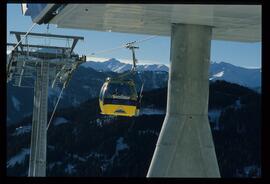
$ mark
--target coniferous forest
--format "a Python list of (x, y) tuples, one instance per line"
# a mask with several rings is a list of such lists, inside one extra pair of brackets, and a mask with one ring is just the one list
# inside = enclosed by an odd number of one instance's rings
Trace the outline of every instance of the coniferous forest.
[[(143, 92), (142, 110), (142, 114), (136, 118), (114, 117), (100, 115), (99, 112), (98, 98), (92, 98), (75, 107), (57, 109), (54, 120), (48, 132), (47, 163), (47, 176), (96, 176), (145, 177), (154, 151), (156, 142), (166, 113), (156, 113), (157, 109), (163, 112), (166, 111), (167, 88), (160, 88), (150, 91)], [(261, 177), (261, 95), (245, 87), (235, 84), (222, 81), (210, 82), (209, 101), (209, 121), (211, 126), (220, 172), (222, 177)], [(7, 172), (8, 176), (27, 176), (29, 160), (30, 131), (25, 129), (31, 125), (31, 116), (28, 116), (19, 123), (11, 125), (7, 127)], [(144, 109), (148, 109), (147, 113), (143, 113)]]

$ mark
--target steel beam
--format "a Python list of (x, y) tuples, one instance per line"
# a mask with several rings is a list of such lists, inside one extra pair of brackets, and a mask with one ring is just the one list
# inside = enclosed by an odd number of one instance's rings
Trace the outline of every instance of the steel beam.
[(46, 163), (47, 141), (47, 117), (48, 95), (48, 81), (49, 83), (48, 62), (44, 60), (37, 68), (37, 77), (35, 82), (34, 95), (34, 103), (32, 123), (32, 127), (31, 142), (30, 150), (29, 171), (28, 176), (38, 177), (42, 177), (46, 176)]
[[(48, 37), (58, 38), (71, 39), (75, 39), (84, 40), (84, 37), (75, 36), (63, 35), (52, 34), (40, 33), (28, 33), (28, 36), (33, 36)], [(21, 35), (25, 35), (26, 33), (27, 32), (11, 31), (10, 30), (10, 34)]]
[[(64, 49), (62, 50), (66, 49), (69, 49), (69, 47), (64, 47), (50, 46), (39, 45), (25, 44), (20, 44), (20, 46), (25, 47), (37, 48), (41, 48), (56, 49)], [(15, 46), (18, 44), (14, 43), (7, 43), (7, 46)], [(23, 49), (22, 50), (23, 52)]]

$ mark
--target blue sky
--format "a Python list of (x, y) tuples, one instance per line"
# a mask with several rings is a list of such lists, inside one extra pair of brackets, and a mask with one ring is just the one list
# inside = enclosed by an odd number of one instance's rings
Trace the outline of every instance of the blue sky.
[[(114, 48), (131, 41), (140, 40), (149, 37), (149, 35), (144, 35), (120, 33), (83, 30), (75, 29), (68, 29), (58, 28), (54, 25), (49, 25), (49, 33), (54, 34), (64, 34), (69, 35), (84, 36), (85, 40), (83, 42), (79, 42), (76, 47), (75, 52), (79, 54), (89, 55), (94, 52)], [(244, 67), (253, 68), (261, 68), (261, 42), (255, 43), (232, 42), (226, 41), (219, 41), (213, 40), (211, 50), (211, 61), (217, 62), (221, 62), (221, 61)], [(137, 45), (141, 48), (135, 54), (140, 63), (152, 63), (169, 65), (170, 45), (170, 37), (159, 36)], [(9, 31), (22, 31), (26, 32), (31, 26), (32, 22), (30, 17), (22, 15), (20, 4), (7, 4), (7, 38), (8, 42), (15, 42), (15, 36), (9, 34)], [(101, 54), (94, 56), (100, 58), (93, 58), (93, 60), (104, 60), (108, 58), (115, 58), (127, 62), (131, 59), (131, 52), (124, 48), (108, 53)], [(37, 32), (46, 33), (47, 29), (47, 25), (36, 25), (32, 31), (33, 32)], [(44, 44), (49, 43), (53, 44), (53, 41), (49, 42), (44, 40)], [(66, 41), (58, 41), (58, 43), (66, 44)]]

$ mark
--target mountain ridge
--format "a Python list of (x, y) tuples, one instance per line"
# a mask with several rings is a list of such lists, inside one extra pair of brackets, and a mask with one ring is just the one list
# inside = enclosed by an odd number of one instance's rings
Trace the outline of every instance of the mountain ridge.
[[(89, 67), (94, 69), (98, 71), (110, 71), (118, 73), (121, 73), (129, 70), (132, 68), (132, 64), (126, 63), (124, 63), (114, 58), (112, 58), (110, 59), (102, 62), (96, 61), (88, 61), (85, 63), (81, 65), (84, 67), (89, 68)], [(169, 69), (166, 65), (162, 64), (138, 64), (137, 66), (137, 70), (140, 71), (164, 71), (168, 72), (169, 70)]]
[[(211, 62), (209, 70), (209, 80), (215, 81), (218, 80), (224, 80), (228, 82), (236, 83), (250, 88), (256, 88), (261, 87), (261, 68), (246, 68), (238, 66), (229, 63), (223, 62)], [(114, 58), (112, 58), (104, 62), (92, 61), (88, 61), (82, 65), (82, 67), (95, 69), (96, 71), (105, 72), (109, 71), (113, 72), (120, 73), (130, 70), (132, 68), (132, 64), (124, 63)], [(137, 64), (137, 72), (147, 71), (162, 72), (169, 72), (169, 67), (163, 64)]]
[[(101, 87), (107, 77), (115, 77), (120, 73), (114, 72), (107, 67), (107, 71), (99, 71), (88, 65), (87, 66), (81, 65), (75, 72), (68, 86), (64, 91), (63, 95), (62, 97), (66, 100), (61, 100), (59, 104), (59, 108), (70, 106), (76, 107), (78, 105), (82, 102), (90, 98), (98, 96)], [(245, 85), (249, 85), (248, 87), (260, 93), (261, 89), (260, 82), (260, 69), (246, 69), (222, 62), (220, 63), (213, 63), (210, 67), (210, 72), (209, 77), (211, 82), (219, 80), (224, 80), (228, 82), (235, 83), (245, 86)], [(8, 124), (12, 122), (17, 122), (24, 116), (32, 113), (33, 97), (33, 89), (15, 87), (8, 83), (7, 88), (7, 120)], [(143, 80), (145, 82), (144, 89), (146, 91), (167, 86), (168, 76), (168, 71), (158, 70), (162, 65), (143, 65), (142, 67), (145, 67), (145, 70), (140, 70), (138, 66), (138, 72), (135, 74), (134, 79), (139, 88)], [(55, 89), (49, 88), (48, 108), (51, 110), (56, 102), (60, 89)], [(107, 61), (106, 65), (118, 70), (126, 68), (131, 70), (131, 65), (127, 65), (115, 59), (112, 59)], [(152, 71), (153, 67), (156, 67), (156, 71)], [(242, 77), (239, 73), (244, 73)], [(97, 62), (90, 63), (95, 65)], [(101, 65), (99, 70), (102, 70)], [(120, 64), (121, 68), (119, 69)], [(163, 65), (164, 67), (168, 67)], [(244, 70), (244, 72), (240, 71)]]

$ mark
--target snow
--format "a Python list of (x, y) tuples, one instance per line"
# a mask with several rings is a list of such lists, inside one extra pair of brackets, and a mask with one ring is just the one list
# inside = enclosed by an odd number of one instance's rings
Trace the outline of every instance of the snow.
[(12, 96), (12, 99), (13, 105), (17, 111), (20, 111), (20, 107), (21, 103), (19, 101), (16, 97)]
[(48, 168), (51, 169), (56, 165), (61, 165), (63, 163), (59, 161), (58, 161), (56, 162), (55, 162), (48, 164)]
[(239, 177), (250, 177), (254, 178), (261, 177), (261, 168), (256, 165), (248, 165), (250, 166), (246, 166), (240, 169), (237, 169), (236, 172), (236, 176)]
[(219, 121), (219, 120), (222, 110), (216, 109), (211, 109), (210, 111), (209, 109), (208, 115), (211, 122), (214, 123), (214, 128), (212, 129), (216, 130), (220, 130)]
[(100, 168), (101, 168), (102, 173), (103, 172), (106, 171), (109, 164), (108, 162), (104, 163), (103, 163)]
[(49, 145), (48, 144), (48, 149), (55, 150), (55, 146)]
[(140, 111), (140, 115), (162, 115), (166, 114), (165, 110), (150, 108), (141, 108)]
[(96, 123), (98, 127), (102, 127), (103, 125), (103, 123), (101, 119), (99, 118), (97, 118), (96, 121)]
[[(100, 167), (100, 168), (102, 171), (102, 172), (106, 171), (109, 166), (112, 166), (114, 161), (117, 156), (119, 156), (119, 152), (126, 149), (129, 149), (129, 147), (125, 142), (124, 144), (124, 139), (123, 137), (119, 137), (116, 141), (116, 145), (114, 154), (109, 158), (108, 157), (106, 154), (95, 152), (97, 151), (91, 151), (88, 155), (84, 156), (83, 157), (76, 154), (64, 153), (67, 154), (70, 158), (71, 156), (74, 158), (80, 161), (85, 162), (91, 157), (93, 157), (96, 159), (100, 160), (102, 163)], [(74, 172), (74, 165), (70, 164), (69, 163), (65, 169), (65, 172), (70, 173), (70, 174)]]
[(20, 164), (24, 161), (26, 156), (30, 154), (30, 149), (23, 148), (20, 153), (11, 158), (7, 163), (7, 168), (13, 167), (16, 163)]
[(222, 77), (224, 75), (224, 71), (222, 71), (218, 73), (213, 75), (213, 77)]
[(14, 133), (11, 135), (16, 136), (20, 135), (31, 132), (31, 125), (26, 125), (28, 126), (21, 126), (16, 128)]
[(103, 157), (106, 155), (95, 152), (90, 152), (90, 154), (86, 156), (87, 160), (89, 157), (94, 157), (98, 158)]
[(77, 155), (78, 154), (74, 154), (73, 157), (74, 158), (78, 159), (80, 161), (85, 162), (86, 160), (86, 159), (82, 157)]
[(48, 91), (48, 98), (50, 98), (54, 96), (58, 96), (58, 95), (60, 92), (60, 88), (57, 87), (53, 88), (50, 87)]
[(244, 167), (244, 172), (247, 176), (253, 168), (253, 166), (246, 166), (248, 167)]
[(212, 109), (210, 110), (209, 110), (208, 114), (211, 120), (212, 121), (217, 122), (218, 121), (221, 114), (221, 111), (223, 110), (217, 109)]
[[(94, 157), (98, 159), (101, 159), (102, 163), (101, 167), (99, 168), (103, 171), (102, 172), (106, 171), (107, 167), (113, 164), (114, 160), (118, 155), (119, 157), (119, 152), (126, 149), (129, 149), (129, 147), (125, 142), (124, 144), (124, 139), (123, 137), (119, 137), (116, 141), (115, 153), (108, 159), (106, 155), (104, 154), (93, 151), (88, 154), (87, 156), (83, 157), (81, 157), (75, 154), (74, 153), (73, 158), (76, 158), (81, 161), (85, 162), (90, 157)], [(73, 169), (72, 164), (65, 169), (66, 172), (68, 172), (70, 168), (71, 170)]]
[(103, 125), (113, 123), (113, 119), (114, 120), (118, 118), (114, 116), (104, 116), (101, 118), (97, 118), (95, 121), (98, 127), (103, 127)]
[(164, 66), (164, 65), (159, 64), (158, 63), (157, 68), (160, 68)]
[(116, 156), (117, 157), (119, 155), (119, 151), (121, 151), (129, 148), (129, 146), (127, 144), (123, 143), (124, 138), (122, 137), (121, 137), (117, 139), (116, 142), (116, 147), (114, 155), (111, 157), (110, 161), (112, 164)]
[(114, 72), (120, 73), (128, 70), (132, 67), (126, 64), (123, 64), (125, 65), (120, 66), (116, 69), (114, 69)]
[[(102, 59), (103, 61), (100, 60), (100, 62), (93, 61), (94, 60), (90, 58), (88, 58), (92, 60), (80, 65), (86, 68), (92, 68), (98, 71), (111, 71), (119, 73), (129, 70), (132, 68), (132, 61), (131, 61), (128, 63), (121, 62), (113, 58), (106, 61), (103, 60), (105, 59)], [(140, 71), (164, 71), (168, 72), (169, 70), (169, 69), (166, 65), (160, 64), (146, 64), (140, 65), (141, 64), (137, 65), (137, 70)]]
[(144, 70), (145, 69), (148, 69), (149, 67), (149, 65), (143, 65)]
[(77, 106), (81, 103), (80, 102), (77, 98), (76, 95), (73, 99), (72, 104), (75, 108)]
[(91, 87), (87, 85), (85, 85), (81, 86), (85, 89), (87, 89), (91, 88)]
[(214, 63), (210, 65), (210, 80), (224, 80), (228, 82), (234, 83), (251, 88), (261, 86), (261, 80), (260, 69), (250, 69), (243, 67), (233, 65), (228, 63), (222, 62), (218, 63)]
[(57, 117), (53, 122), (54, 126), (57, 126), (61, 124), (69, 123), (70, 122), (66, 119), (62, 117)]
[(71, 158), (76, 159), (83, 162), (87, 161), (88, 158), (92, 156), (96, 156), (98, 154), (95, 152), (91, 152), (89, 155), (85, 156), (85, 158), (76, 154), (72, 154), (65, 152), (66, 155), (68, 155), (68, 157), (73, 157)]
[(169, 71), (169, 67), (165, 65), (161, 64), (146, 64), (144, 65), (139, 65), (137, 66), (138, 70), (145, 71), (153, 71), (158, 72), (156, 71), (165, 72), (163, 71), (167, 72)]
[[(253, 165), (251, 166), (244, 167), (244, 172), (246, 176), (248, 176), (252, 175), (252, 171), (255, 175), (256, 176), (260, 176), (261, 175), (260, 168), (256, 167), (258, 166)], [(255, 174), (254, 172), (255, 170)]]
[(234, 105), (235, 109), (240, 109), (242, 106), (240, 100), (241, 99), (237, 99), (235, 102), (235, 107)]
[(152, 134), (157, 136), (160, 134), (156, 131), (147, 129), (148, 130), (139, 130), (138, 133), (139, 135)]
[(75, 173), (76, 171), (77, 170), (73, 168), (75, 168), (75, 166), (71, 164), (68, 164), (65, 169), (64, 171), (69, 174)]
[(119, 137), (121, 138), (117, 139), (116, 144), (117, 142), (116, 147), (116, 153), (118, 154), (119, 151), (126, 149), (130, 148), (129, 147), (127, 144), (123, 143), (124, 138), (123, 137)]

